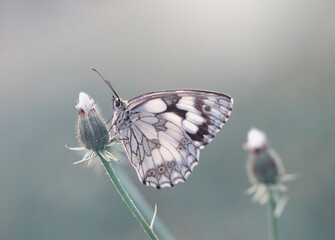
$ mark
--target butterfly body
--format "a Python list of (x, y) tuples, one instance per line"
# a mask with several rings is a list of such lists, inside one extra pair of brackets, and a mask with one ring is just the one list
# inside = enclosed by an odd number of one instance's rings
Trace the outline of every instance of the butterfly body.
[(200, 149), (204, 148), (215, 136), (220, 129), (227, 121), (231, 113), (233, 102), (232, 98), (222, 93), (198, 90), (167, 90), (162, 91), (147, 93), (126, 101), (119, 98), (113, 100), (113, 106), (114, 112), (112, 120), (113, 130), (120, 136), (129, 159), (136, 170), (139, 178), (143, 184), (149, 185), (157, 188), (170, 187), (180, 182), (184, 182), (197, 164), (199, 160)]
[(114, 113), (112, 119), (112, 125), (115, 132), (120, 133), (121, 133), (122, 130), (128, 127), (131, 123), (129, 120), (131, 113), (129, 110), (127, 110), (126, 102), (121, 99), (118, 99), (119, 102), (117, 106), (114, 105), (116, 105), (115, 102), (117, 100), (114, 100), (113, 105)]

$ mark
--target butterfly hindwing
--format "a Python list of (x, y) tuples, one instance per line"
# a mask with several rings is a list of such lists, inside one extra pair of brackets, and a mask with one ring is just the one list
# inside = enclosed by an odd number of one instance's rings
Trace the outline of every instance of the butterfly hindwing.
[(157, 188), (161, 188), (169, 186), (173, 186), (179, 182), (184, 182), (195, 166), (198, 162), (199, 156), (199, 149), (195, 147), (191, 138), (185, 133), (181, 127), (157, 114), (144, 112), (139, 112), (131, 117), (132, 124), (124, 133), (127, 139), (123, 141), (127, 154), (132, 164), (137, 171), (138, 176), (143, 183)]

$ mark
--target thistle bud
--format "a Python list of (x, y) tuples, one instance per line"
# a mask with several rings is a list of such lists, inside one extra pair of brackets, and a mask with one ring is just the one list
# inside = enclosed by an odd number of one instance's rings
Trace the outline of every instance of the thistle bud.
[(87, 149), (96, 150), (104, 149), (104, 147), (108, 144), (109, 138), (109, 133), (103, 120), (96, 111), (95, 107), (94, 100), (82, 91), (79, 95), (79, 99), (78, 103), (75, 107), (79, 110), (77, 125), (77, 130), (78, 138), (80, 141), (81, 145)]
[(288, 200), (288, 197), (282, 193), (287, 191), (287, 187), (283, 183), (287, 181), (291, 181), (296, 179), (296, 175), (290, 174), (285, 174), (284, 168), (282, 164), (281, 160), (274, 150), (269, 148), (265, 133), (257, 129), (253, 128), (248, 132), (247, 143), (244, 144), (244, 149), (248, 151), (247, 170), (249, 179), (252, 185), (246, 192), (249, 196), (253, 194), (252, 201), (258, 202), (262, 205), (270, 201), (271, 211), (271, 215), (277, 218), (281, 215)]
[(268, 148), (268, 145), (265, 133), (257, 129), (254, 128), (249, 131), (248, 136), (248, 142), (244, 145), (245, 149), (249, 152), (249, 156), (247, 162), (247, 168), (249, 180), (253, 183), (276, 184), (280, 178), (284, 175), (284, 169), (282, 165), (281, 161), (277, 154), (272, 150)]

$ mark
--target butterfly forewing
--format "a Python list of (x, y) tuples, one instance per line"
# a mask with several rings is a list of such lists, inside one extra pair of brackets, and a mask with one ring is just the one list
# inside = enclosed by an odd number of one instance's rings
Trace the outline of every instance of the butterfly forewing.
[(225, 94), (207, 91), (197, 90), (171, 90), (145, 94), (132, 99), (129, 102), (129, 109), (136, 112), (148, 112), (155, 113), (173, 122), (177, 125), (182, 127), (194, 142), (197, 147), (201, 149), (211, 141), (222, 127), (227, 121), (231, 113), (233, 105), (233, 99)]
[(126, 138), (123, 141), (127, 154), (132, 164), (135, 168), (141, 181), (145, 184), (159, 188), (173, 186), (179, 182), (184, 182), (199, 160), (199, 151), (213, 139), (216, 134), (227, 121), (231, 113), (233, 102), (232, 98), (224, 94), (213, 92), (197, 90), (170, 90), (166, 91), (154, 92), (138, 96), (126, 102), (127, 108), (131, 113), (129, 126), (120, 132)]

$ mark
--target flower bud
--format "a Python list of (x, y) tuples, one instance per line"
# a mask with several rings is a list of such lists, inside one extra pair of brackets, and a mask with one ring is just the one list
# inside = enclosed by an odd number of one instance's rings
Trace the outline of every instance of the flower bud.
[(268, 145), (265, 134), (257, 129), (251, 129), (248, 134), (248, 142), (244, 145), (246, 150), (250, 153), (247, 162), (247, 169), (249, 178), (252, 183), (275, 184), (278, 182), (280, 177), (284, 175), (284, 170), (280, 159), (276, 153), (272, 150), (268, 148)]
[(85, 93), (81, 92), (79, 95), (79, 101), (76, 107), (79, 111), (77, 126), (77, 130), (78, 138), (82, 146), (88, 149), (97, 150), (104, 149), (105, 145), (107, 145), (109, 140), (109, 133), (103, 120), (99, 115), (95, 108), (94, 100)]
[(250, 129), (247, 136), (247, 140), (248, 140), (246, 144), (244, 144), (245, 149), (249, 151), (250, 153), (254, 153), (256, 154), (259, 152), (266, 150), (268, 146), (267, 141), (267, 139), (265, 133), (255, 128)]

